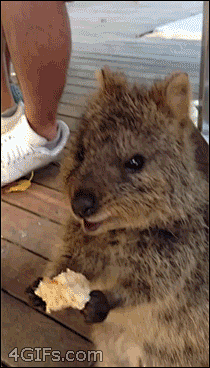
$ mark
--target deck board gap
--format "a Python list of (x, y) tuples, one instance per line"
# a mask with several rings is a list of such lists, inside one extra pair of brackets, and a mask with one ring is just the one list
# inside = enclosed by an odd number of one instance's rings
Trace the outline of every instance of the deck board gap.
[(12, 241), (3, 236), (1, 236), (1, 240), (5, 240), (6, 241), (12, 245), (14, 245), (34, 255), (39, 257), (48, 262), (52, 262), (52, 260), (51, 260), (47, 257), (43, 256), (43, 255), (32, 250), (28, 248), (27, 248), (20, 244), (15, 242), (16, 241)]
[[(3, 202), (14, 207), (22, 210), (26, 212), (36, 216), (44, 220), (46, 220), (53, 223), (54, 224), (63, 226), (61, 222), (56, 222), (58, 221), (49, 218), (45, 216), (41, 215), (36, 212), (34, 212), (31, 210), (20, 205), (18, 205), (14, 203), (11, 204), (11, 202), (6, 200), (5, 198), (1, 200), (3, 201), (1, 202)], [(50, 187), (49, 189), (51, 189)]]
[(92, 341), (86, 337), (79, 333), (73, 329), (67, 326), (63, 323), (60, 321), (56, 319), (51, 315), (43, 312), (41, 310), (37, 309), (34, 307), (30, 305), (25, 301), (23, 299), (19, 298), (15, 295), (14, 295), (6, 290), (7, 289), (1, 288), (2, 291), (8, 295), (16, 300), (17, 300), (22, 303), (28, 307), (32, 309), (36, 312), (41, 314), (47, 318), (54, 321), (55, 322), (64, 328), (70, 331), (76, 335), (80, 337), (86, 341), (92, 343)]

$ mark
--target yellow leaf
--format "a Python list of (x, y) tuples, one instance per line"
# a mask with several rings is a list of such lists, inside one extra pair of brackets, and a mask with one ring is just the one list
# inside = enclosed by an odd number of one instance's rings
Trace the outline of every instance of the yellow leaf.
[(6, 191), (7, 193), (12, 192), (20, 191), (24, 191), (30, 187), (31, 183), (29, 180), (22, 180), (18, 182), (18, 184), (10, 188)]
[(6, 191), (7, 193), (20, 191), (24, 191), (28, 189), (31, 185), (31, 181), (34, 175), (34, 173), (33, 171), (29, 180), (20, 180), (17, 184), (17, 185), (11, 187), (7, 190)]

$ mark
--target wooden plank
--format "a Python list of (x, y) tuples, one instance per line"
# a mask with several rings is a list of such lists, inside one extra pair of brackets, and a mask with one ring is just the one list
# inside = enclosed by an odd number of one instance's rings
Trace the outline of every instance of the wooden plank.
[[(71, 84), (71, 81), (72, 77), (77, 78), (78, 78), (78, 84), (82, 85), (83, 84), (83, 80), (88, 79), (92, 81), (96, 81), (95, 82), (95, 85), (94, 82), (93, 82), (93, 86), (94, 88), (94, 84), (97, 88), (97, 82), (96, 75), (95, 71), (86, 70), (82, 70), (75, 68), (71, 67), (71, 64), (70, 67), (68, 71), (67, 82), (67, 84)], [(127, 77), (128, 81), (129, 81), (132, 83), (136, 82), (137, 83), (141, 84), (143, 82), (141, 81), (147, 79), (135, 75), (134, 77), (128, 75), (130, 74), (125, 70), (124, 73)]]
[(77, 94), (88, 95), (93, 92), (96, 88), (89, 87), (89, 88), (81, 86), (67, 85), (64, 88), (64, 92), (67, 93), (73, 93)]
[[(70, 144), (70, 139), (67, 143), (65, 148), (63, 149), (60, 161), (49, 164), (47, 167), (39, 169), (34, 172), (34, 176), (32, 182), (42, 185), (47, 188), (52, 189), (54, 189), (61, 192), (62, 190), (62, 183), (60, 175), (59, 176), (60, 170), (60, 166), (65, 155), (68, 154), (68, 148)], [(71, 137), (74, 133), (74, 132), (72, 128), (70, 133)]]
[(91, 88), (89, 87), (94, 88), (96, 87), (96, 81), (88, 79), (82, 78), (84, 79), (79, 79), (81, 78), (71, 76), (70, 78), (68, 75), (67, 80), (67, 86), (68, 84), (75, 85), (82, 85), (84, 87)]
[[(158, 61), (153, 57), (145, 57), (146, 54), (141, 54), (145, 56), (140, 58), (135, 59), (127, 57), (118, 57), (114, 59), (102, 58), (100, 53), (96, 58), (91, 58), (89, 53), (85, 53), (81, 56), (75, 57), (74, 55), (72, 58), (69, 67), (68, 75), (73, 76), (75, 72), (75, 69), (79, 69), (81, 74), (79, 75), (81, 76), (92, 79), (96, 71), (105, 65), (109, 65), (111, 69), (112, 68), (118, 68), (128, 75), (134, 76), (138, 78), (140, 74), (144, 77), (144, 75), (152, 73), (153, 75), (157, 76), (165, 75), (172, 72), (174, 70), (180, 70), (180, 68), (184, 71), (189, 73), (189, 75), (193, 78), (199, 79), (199, 62), (190, 62), (188, 61), (181, 64), (180, 65), (180, 61), (176, 61), (176, 59), (171, 60), (170, 63), (162, 57)], [(88, 72), (84, 75), (84, 70)]]
[(25, 248), (30, 250), (37, 254), (41, 255), (43, 257), (48, 259), (52, 259), (52, 247), (61, 243), (62, 233), (62, 227), (58, 224), (47, 219), (42, 218), (39, 216), (16, 207), (8, 203), (2, 202), (2, 214), (1, 218), (2, 230), (2, 235), (3, 239), (9, 240), (9, 241), (20, 245)]
[[(2, 288), (14, 296), (28, 304), (28, 299), (25, 293), (26, 288), (34, 282), (37, 278), (42, 276), (47, 263), (47, 261), (23, 248), (2, 239), (1, 245), (2, 259)], [(59, 321), (79, 334), (88, 338), (90, 337), (90, 325), (86, 324), (83, 317), (79, 311), (69, 308), (65, 310), (57, 312), (53, 312), (49, 315), (56, 320)]]
[(22, 248), (19, 246), (4, 239), (1, 239), (1, 256), (2, 278), (2, 282), (1, 286), (11, 294), (21, 298), (23, 300), (28, 301), (24, 293), (26, 288), (30, 285), (33, 281), (42, 276), (47, 263), (47, 261), (39, 256), (32, 253), (27, 250)]
[(95, 73), (92, 71), (84, 71), (76, 69), (71, 66), (71, 61), (69, 67), (69, 68), (67, 72), (67, 78), (73, 76), (79, 76), (81, 78), (88, 79), (92, 80), (95, 79)]
[[(58, 361), (53, 361), (52, 356), (52, 352), (59, 351), (60, 357), (64, 357), (67, 351), (74, 351), (75, 356), (71, 354), (70, 357), (76, 356), (77, 351), (83, 351), (87, 353), (88, 350), (92, 350), (92, 345), (78, 336), (68, 329), (42, 314), (2, 291), (1, 293), (2, 301), (2, 341), (1, 345), (2, 351), (2, 360), (14, 367), (58, 367)], [(87, 366), (87, 362), (75, 359), (72, 363), (62, 358), (59, 362), (59, 367), (83, 367)], [(15, 347), (19, 356), (16, 362), (10, 357), (8, 355)], [(47, 348), (51, 355), (44, 358), (42, 348)], [(39, 362), (37, 359), (37, 350), (34, 349), (39, 347), (40, 348)], [(23, 349), (27, 349), (23, 355), (24, 357), (28, 358), (26, 362), (22, 357)], [(31, 355), (34, 358), (30, 359)]]
[(59, 223), (63, 223), (66, 219), (69, 212), (69, 206), (68, 202), (64, 197), (62, 193), (52, 189), (47, 188), (40, 185), (32, 182), (31, 187), (24, 192), (4, 193), (2, 195), (2, 199), (7, 203), (13, 204), (23, 209), (29, 210), (29, 211), (33, 210), (33, 213), (38, 214), (38, 215), (49, 219)]
[[(116, 46), (123, 43), (128, 49), (135, 48), (141, 50), (141, 51), (146, 50), (146, 52), (142, 52), (137, 55), (130, 55), (129, 53), (123, 54), (108, 53), (98, 52), (82, 51), (74, 49), (72, 55), (73, 58), (85, 58), (98, 60), (125, 61), (129, 63), (138, 63), (142, 59), (151, 59), (151, 54), (154, 61), (159, 55), (163, 56), (165, 51), (166, 56), (170, 56), (175, 59), (182, 57), (188, 61), (191, 59), (198, 59), (200, 53), (201, 41), (190, 41), (185, 40), (185, 51), (182, 56), (183, 44), (183, 40), (159, 39), (156, 37), (145, 43), (145, 41), (143, 40), (136, 42), (125, 42), (117, 43)], [(181, 52), (178, 52), (171, 47), (174, 46)]]
[[(75, 77), (68, 76), (67, 79), (67, 85), (77, 85), (83, 87), (85, 87), (85, 78), (81, 78), (79, 75), (81, 71), (78, 70), (78, 75), (73, 76)], [(134, 83), (141, 84), (145, 82), (146, 78), (140, 77), (131, 77), (127, 75), (126, 75), (126, 71), (124, 74), (127, 76), (127, 80), (131, 83)], [(90, 81), (93, 82), (89, 85), (91, 86), (91, 84), (94, 89), (98, 88), (99, 83), (98, 82), (96, 78), (96, 77)], [(81, 98), (81, 97), (77, 95), (74, 97), (75, 103), (76, 104), (81, 104), (81, 102), (77, 100)], [(93, 71), (93, 78), (95, 74)], [(149, 84), (151, 84), (151, 81), (149, 81)], [(77, 70), (75, 68), (74, 71), (76, 71)], [(77, 74), (76, 72), (74, 73)]]
[[(68, 126), (70, 130), (70, 132), (71, 132), (77, 129), (79, 122), (79, 118), (67, 116), (61, 114), (57, 114), (57, 118), (65, 122)], [(67, 141), (67, 145), (68, 147), (68, 143)]]
[[(148, 87), (152, 85), (155, 82), (164, 79), (166, 75), (167, 75), (171, 73), (163, 74), (158, 74), (154, 75), (150, 74), (145, 74), (145, 73), (138, 77), (134, 76), (129, 76), (129, 74), (133, 74), (134, 73), (123, 72), (126, 76), (129, 83), (134, 84), (134, 83), (141, 86), (143, 84), (148, 86)], [(79, 101), (81, 97), (82, 99), (81, 93), (84, 92), (84, 94), (83, 99), (87, 95), (85, 90), (83, 89), (84, 85), (83, 86), (83, 81), (84, 80), (79, 77), (78, 78), (78, 83), (76, 87), (80, 87), (82, 88), (77, 88), (77, 92), (81, 94), (79, 96), (75, 94), (75, 104), (77, 105), (81, 105), (83, 104)], [(193, 99), (198, 99), (199, 82), (198, 78), (191, 75), (190, 76), (190, 82), (192, 86)], [(68, 77), (67, 84), (67, 86), (64, 91), (64, 94), (68, 93), (68, 91), (74, 90), (73, 85), (72, 83), (71, 85), (71, 77)], [(94, 92), (97, 88), (98, 87), (98, 83), (95, 79), (95, 86), (94, 90), (90, 93)], [(65, 99), (63, 102), (61, 98), (61, 102), (70, 103), (72, 103), (70, 99), (69, 100)], [(69, 95), (73, 93), (69, 92)]]
[(88, 96), (87, 95), (83, 95), (71, 93), (69, 93), (65, 91), (62, 95), (61, 99), (60, 100), (61, 103), (66, 103), (76, 105), (74, 106), (79, 106), (84, 107), (88, 98)]
[[(122, 70), (128, 71), (132, 71), (137, 72), (141, 74), (147, 73), (152, 71), (152, 74), (164, 74), (172, 72), (174, 70), (180, 70), (180, 60), (176, 61), (177, 60), (171, 60), (170, 63), (162, 57), (158, 60), (152, 57), (144, 58), (146, 57), (140, 59), (135, 62), (131, 61), (130, 62), (123, 60), (119, 59), (115, 60), (108, 60), (106, 59), (102, 60), (98, 59), (82, 58), (83, 57), (75, 58), (75, 57), (71, 59), (70, 67), (78, 68), (83, 66), (82, 70), (83, 69), (93, 70), (89, 66), (93, 66), (97, 69), (104, 67), (102, 66), (107, 65), (111, 68), (118, 68)], [(192, 62), (188, 62), (190, 61), (181, 63), (181, 69), (186, 72), (195, 76), (199, 74), (199, 63)]]
[[(68, 103), (83, 106), (86, 102), (89, 96), (86, 94), (86, 90), (77, 88), (77, 92), (80, 93), (79, 95), (74, 93), (68, 92), (74, 89), (71, 83), (71, 78), (72, 77), (68, 76), (67, 81), (67, 86), (62, 96), (60, 101), (64, 103)], [(126, 69), (124, 72), (128, 80), (128, 82), (132, 84), (135, 83), (139, 85), (143, 84), (149, 86), (151, 86), (156, 80), (164, 79), (165, 75), (161, 75), (159, 74), (154, 76), (154, 78), (148, 78), (143, 75), (140, 77), (138, 72), (138, 76), (136, 76), (136, 73), (128, 72)], [(92, 77), (95, 82), (95, 90), (98, 85), (95, 75), (95, 71), (85, 71), (78, 69), (73, 69), (74, 76), (78, 78), (78, 83), (77, 87), (83, 87), (83, 82), (86, 74), (92, 73)], [(193, 94), (193, 99), (198, 99), (199, 82), (198, 77), (190, 75), (190, 83), (192, 84)], [(80, 94), (84, 91), (84, 95)], [(79, 76), (83, 75), (84, 77)], [(134, 76), (131, 75), (134, 74)]]
[[(71, 77), (77, 77), (80, 79), (80, 83), (82, 86), (82, 81), (83, 79), (87, 79), (96, 80), (96, 72), (97, 68), (93, 70), (83, 70), (76, 68), (74, 68), (70, 63), (70, 66), (68, 70), (67, 83), (67, 84), (71, 84), (70, 81), (71, 81)], [(122, 71), (124, 72), (130, 82), (136, 82), (140, 84), (142, 83), (142, 80), (145, 80), (144, 76), (140, 77), (138, 72), (133, 71), (128, 71), (126, 67), (126, 69)], [(194, 81), (195, 83), (198, 79), (198, 77), (197, 73), (193, 73), (193, 71), (190, 76)], [(157, 78), (161, 78), (161, 74), (158, 74)]]
[(55, 189), (60, 191), (62, 185), (61, 180), (59, 176), (60, 169), (60, 165), (57, 165), (53, 163), (52, 163), (47, 166), (47, 167), (39, 169), (34, 172), (34, 177), (32, 181), (36, 183), (41, 184), (48, 188)]
[(91, 71), (95, 73), (96, 71), (100, 70), (105, 66), (109, 66), (111, 70), (116, 71), (120, 71), (126, 74), (127, 75), (134, 77), (138, 76), (144, 77), (147, 79), (153, 79), (158, 77), (156, 76), (163, 77), (168, 74), (170, 74), (173, 70), (177, 70), (177, 67), (173, 68), (169, 68), (169, 64), (167, 69), (163, 71), (157, 70), (155, 73), (155, 69), (151, 67), (147, 72), (141, 65), (137, 66), (139, 67), (133, 68), (128, 65), (111, 64), (111, 63), (104, 61), (106, 62), (96, 62), (89, 60), (77, 60), (79, 61), (72, 60), (71, 63), (71, 67), (82, 71)]
[[(62, 114), (58, 112), (57, 113), (57, 118), (61, 120), (67, 124), (69, 128), (70, 132), (75, 131), (77, 129), (80, 119), (79, 117), (74, 117)], [(68, 146), (69, 142), (67, 140), (66, 146)], [(56, 164), (58, 161), (57, 159)], [(61, 108), (62, 110), (62, 105)], [(65, 113), (65, 110), (64, 111)]]
[[(151, 67), (152, 72), (146, 72), (143, 70), (131, 70), (127, 68), (120, 68), (116, 65), (111, 67), (111, 70), (116, 71), (121, 71), (125, 73), (125, 75), (131, 78), (131, 82), (135, 82), (135, 79), (139, 84), (143, 83), (151, 85), (154, 81), (159, 79), (163, 79), (174, 71), (180, 70), (180, 66), (180, 65), (175, 66), (177, 67), (172, 68), (168, 64), (168, 69), (163, 72), (159, 71), (155, 72)], [(185, 68), (181, 68), (182, 72), (188, 72), (192, 89), (193, 99), (197, 99), (199, 91), (199, 79), (198, 74), (193, 69), (189, 70), (185, 70)], [(79, 71), (84, 73), (92, 71), (93, 74), (98, 70), (100, 70), (103, 66), (108, 64), (95, 65), (91, 65), (91, 63), (87, 61), (83, 64), (79, 62), (76, 64), (71, 63), (71, 66)], [(88, 95), (94, 91), (94, 89), (88, 88), (82, 86), (73, 86), (69, 84), (65, 86), (64, 92), (74, 93), (79, 94)], [(69, 82), (70, 84), (70, 79)]]
[[(123, 42), (117, 41), (112, 43), (108, 43), (100, 44), (100, 50), (97, 54), (107, 57), (107, 60), (112, 55), (116, 57), (120, 60), (123, 58), (136, 58), (138, 59), (144, 57), (144, 59), (152, 59), (157, 61), (163, 59), (169, 63), (176, 61), (183, 64), (190, 61), (197, 62), (198, 65), (200, 61), (200, 41), (195, 42), (195, 41), (162, 39), (155, 37), (152, 39), (150, 38), (149, 42), (145, 42), (143, 39), (136, 42)], [(79, 44), (80, 49), (74, 50), (72, 54), (74, 57), (75, 51), (79, 51), (83, 54), (80, 56), (84, 56), (92, 53), (94, 59), (96, 52), (96, 45), (88, 45), (88, 50), (86, 44), (84, 44), (84, 49), (82, 49), (83, 45)]]
[(60, 114), (69, 116), (74, 117), (80, 118), (83, 112), (84, 112), (84, 108), (80, 106), (76, 106), (68, 104), (59, 103), (58, 109), (58, 113)]

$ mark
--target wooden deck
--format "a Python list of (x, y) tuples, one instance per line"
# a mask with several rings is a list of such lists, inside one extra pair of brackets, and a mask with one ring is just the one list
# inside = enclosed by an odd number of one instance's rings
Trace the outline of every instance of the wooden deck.
[[(59, 162), (50, 164), (47, 168), (36, 171), (32, 185), (27, 191), (19, 193), (5, 193), (2, 189), (2, 358), (2, 365), (16, 367), (57, 367), (80, 367), (88, 365), (87, 360), (82, 361), (84, 355), (80, 355), (80, 361), (53, 361), (52, 356), (46, 356), (46, 360), (38, 361), (36, 348), (50, 348), (49, 352), (60, 351), (60, 356), (64, 357), (66, 352), (70, 350), (75, 352), (91, 350), (94, 348), (90, 340), (90, 331), (79, 312), (71, 309), (47, 315), (28, 305), (24, 291), (29, 284), (41, 275), (46, 263), (51, 260), (51, 247), (61, 242), (61, 229), (69, 210), (68, 203), (61, 193), (58, 175), (59, 171)], [(174, 70), (180, 69), (176, 63), (167, 64), (162, 60), (157, 64), (151, 59), (122, 57), (74, 52), (72, 57), (66, 86), (58, 110), (58, 117), (65, 121), (73, 132), (78, 122), (78, 120), (88, 96), (95, 88), (95, 71), (106, 64), (114, 69), (119, 68), (125, 71), (130, 80), (136, 80), (140, 82), (151, 83), (154, 78), (162, 77)], [(196, 69), (198, 67), (191, 62), (183, 65), (183, 69), (189, 73), (193, 86), (194, 98), (198, 95), (199, 74)], [(197, 160), (200, 164), (201, 169), (206, 173), (207, 167), (207, 155), (208, 147), (205, 141), (201, 139), (201, 144), (198, 150)], [(15, 359), (15, 353), (9, 358), (9, 353), (16, 347), (19, 358)], [(29, 348), (32, 350), (24, 353), (23, 348)], [(199, 137), (195, 131), (195, 139), (199, 141)], [(22, 350), (23, 356), (29, 360), (24, 360), (21, 355)], [(31, 354), (35, 357), (29, 361)], [(42, 350), (39, 357), (42, 358)], [(70, 358), (74, 357), (70, 353)]]

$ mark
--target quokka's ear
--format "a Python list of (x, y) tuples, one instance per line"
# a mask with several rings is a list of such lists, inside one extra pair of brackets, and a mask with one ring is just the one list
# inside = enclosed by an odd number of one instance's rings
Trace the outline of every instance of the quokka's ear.
[(190, 99), (191, 95), (189, 79), (187, 73), (183, 73), (179, 72), (181, 73), (176, 73), (171, 75), (168, 79), (166, 85), (166, 89), (165, 94), (166, 98), (166, 102), (171, 111), (178, 121), (180, 121), (185, 118), (189, 116), (190, 106)]
[(121, 88), (127, 84), (126, 79), (124, 75), (118, 72), (113, 72), (109, 69), (110, 68), (106, 66), (101, 69), (101, 70), (96, 72), (96, 76), (98, 81), (99, 81), (100, 88), (110, 94), (112, 94), (121, 87)]

